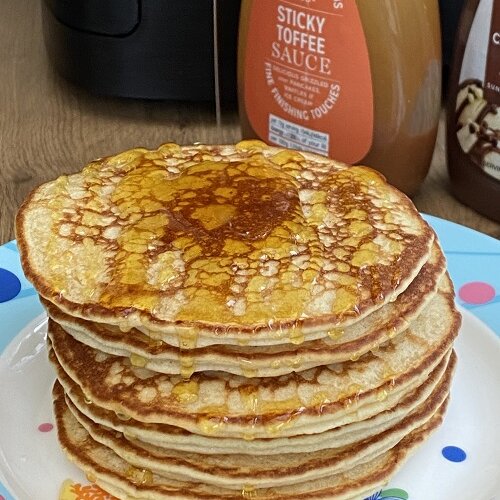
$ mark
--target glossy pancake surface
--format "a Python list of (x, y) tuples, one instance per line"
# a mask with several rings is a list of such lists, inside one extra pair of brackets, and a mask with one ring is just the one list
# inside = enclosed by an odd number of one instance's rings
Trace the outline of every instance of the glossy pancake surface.
[[(62, 391), (54, 390), (56, 419), (59, 440), (63, 449), (70, 459), (107, 491), (122, 498), (151, 499), (203, 499), (207, 500), (234, 499), (256, 496), (256, 489), (251, 483), (238, 491), (213, 486), (197, 482), (193, 483), (182, 478), (166, 479), (146, 469), (135, 468), (115, 454), (111, 449), (95, 441), (76, 419), (65, 405)], [(324, 478), (292, 485), (258, 490), (258, 498), (271, 500), (296, 498), (350, 500), (362, 498), (384, 485), (415, 449), (420, 444), (441, 424), (446, 407), (445, 402), (434, 415), (424, 424), (410, 433), (391, 449), (369, 461), (344, 472), (330, 475)]]
[(409, 285), (429, 257), (434, 236), (432, 231), (403, 194), (387, 184), (381, 175), (366, 167), (351, 167), (322, 157), (245, 142), (235, 146), (179, 146), (167, 143), (156, 150), (136, 149), (90, 163), (81, 173), (59, 178), (36, 189), (22, 206), (17, 219), (17, 234), (24, 271), (41, 295), (69, 314), (116, 325), (126, 329), (136, 326), (146, 330), (192, 335), (195, 331), (224, 344), (226, 338), (247, 339), (285, 336), (283, 342), (301, 342), (310, 331), (351, 324), (396, 298)]
[(346, 471), (353, 467), (387, 451), (398, 443), (403, 437), (422, 425), (431, 418), (447, 398), (449, 387), (442, 387), (415, 411), (384, 431), (346, 446), (338, 446), (316, 452), (281, 454), (278, 461), (275, 455), (271, 456), (262, 455), (254, 456), (245, 454), (245, 442), (241, 443), (241, 453), (237, 455), (201, 454), (174, 451), (126, 438), (93, 422), (73, 407), (70, 411), (95, 440), (107, 446), (137, 469), (148, 469), (168, 479), (183, 477), (194, 482), (200, 482), (240, 490), (247, 484), (260, 488), (291, 485), (311, 480), (315, 480)]
[(448, 392), (456, 362), (456, 356), (453, 352), (450, 357), (445, 356), (419, 387), (399, 399), (394, 406), (390, 398), (380, 398), (387, 408), (370, 418), (332, 429), (318, 434), (302, 435), (290, 437), (276, 437), (268, 439), (249, 439), (249, 435), (244, 435), (240, 438), (225, 438), (214, 436), (203, 436), (191, 433), (180, 428), (162, 424), (149, 424), (130, 419), (124, 420), (111, 411), (105, 410), (86, 400), (79, 388), (62, 370), (58, 370), (58, 380), (64, 389), (66, 402), (73, 413), (73, 407), (92, 421), (122, 434), (128, 439), (134, 439), (166, 449), (204, 454), (282, 455), (284, 453), (307, 453), (315, 451), (348, 446), (383, 432), (396, 424), (419, 407), (436, 391), (441, 394)]
[(135, 328), (125, 334), (117, 327), (87, 321), (67, 315), (50, 302), (41, 300), (51, 318), (78, 341), (109, 354), (129, 357), (133, 364), (161, 373), (180, 374), (186, 379), (194, 373), (210, 370), (223, 371), (247, 377), (262, 377), (277, 376), (296, 371), (302, 371), (317, 366), (357, 359), (363, 354), (400, 334), (422, 311), (436, 293), (445, 270), (445, 259), (438, 245), (434, 243), (430, 258), (410, 285), (396, 300), (375, 311), (361, 320), (342, 329), (330, 329), (326, 338), (304, 342), (300, 345), (286, 344), (267, 346), (231, 345), (213, 345), (185, 350), (168, 344), (161, 339), (153, 339)]
[(313, 154), (271, 147), (259, 141), (243, 141), (233, 146), (179, 145), (167, 143), (154, 150), (138, 148), (91, 162), (80, 173), (61, 177), (34, 190), (19, 210), (16, 227), (23, 269), (39, 294), (49, 316), (47, 342), (48, 356), (57, 376), (53, 397), (59, 440), (68, 457), (104, 490), (123, 499), (315, 498), (352, 500), (364, 498), (386, 483), (405, 459), (443, 420), (456, 361), (453, 344), (461, 322), (444, 256), (435, 235), (407, 197), (386, 183), (382, 175), (367, 167), (347, 165)]
[[(247, 379), (222, 372), (206, 372), (194, 375), (188, 382), (177, 376), (168, 376), (132, 366), (128, 359), (102, 353), (76, 341), (53, 322), (49, 323), (49, 336), (54, 354), (51, 359), (58, 369), (62, 369), (80, 386), (86, 398), (101, 407), (143, 422), (164, 423), (184, 428), (194, 433), (227, 437), (240, 437), (245, 434), (255, 437), (272, 437), (316, 433), (368, 417), (380, 412), (390, 397), (399, 399), (398, 394), (419, 386), (449, 350), (458, 330), (460, 319), (454, 307), (451, 286), (448, 282), (409, 329), (379, 350), (368, 354), (356, 361), (320, 367), (280, 377)], [(366, 408), (365, 415), (359, 410)]]

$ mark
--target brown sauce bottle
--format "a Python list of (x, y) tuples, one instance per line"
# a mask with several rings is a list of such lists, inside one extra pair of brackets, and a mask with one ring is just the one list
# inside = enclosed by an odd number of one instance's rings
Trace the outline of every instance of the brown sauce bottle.
[(464, 7), (457, 35), (454, 58), (451, 72), (447, 124), (447, 141), (448, 167), (453, 193), (459, 200), (485, 215), (500, 222), (500, 112), (499, 108), (500, 102), (500, 0), (469, 0)]
[(441, 100), (441, 47), (438, 0), (243, 0), (240, 21), (238, 76), (240, 120), (244, 137), (261, 139), (272, 144), (315, 152), (346, 162), (370, 165), (383, 173), (391, 183), (410, 195), (415, 193), (428, 171), (435, 143)]

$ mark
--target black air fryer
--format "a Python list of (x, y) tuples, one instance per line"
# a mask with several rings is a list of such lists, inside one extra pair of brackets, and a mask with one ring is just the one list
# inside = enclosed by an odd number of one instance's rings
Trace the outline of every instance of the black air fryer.
[(227, 102), (236, 100), (236, 59), (239, 0), (171, 0), (42, 0), (44, 36), (49, 58), (59, 73), (71, 81), (99, 94), (137, 98), (209, 101), (214, 99), (214, 26), (216, 26), (221, 98)]

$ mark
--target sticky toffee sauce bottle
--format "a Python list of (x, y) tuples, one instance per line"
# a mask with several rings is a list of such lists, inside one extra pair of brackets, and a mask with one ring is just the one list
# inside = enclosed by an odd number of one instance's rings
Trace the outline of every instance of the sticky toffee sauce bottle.
[(428, 171), (435, 143), (441, 102), (441, 45), (438, 4), (436, 0), (243, 0), (240, 21), (238, 76), (240, 119), (244, 138), (259, 138), (269, 143), (318, 153), (349, 163), (365, 164), (380, 170), (391, 183), (410, 195), (415, 193)]

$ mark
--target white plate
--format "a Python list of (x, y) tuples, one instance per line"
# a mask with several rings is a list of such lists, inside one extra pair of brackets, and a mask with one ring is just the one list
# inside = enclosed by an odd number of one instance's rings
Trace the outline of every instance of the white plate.
[[(451, 403), (444, 423), (404, 466), (383, 491), (374, 493), (369, 500), (389, 499), (430, 500), (500, 500), (500, 341), (493, 331), (475, 316), (479, 316), (500, 334), (500, 300), (496, 290), (500, 290), (500, 243), (467, 229), (433, 218), (428, 218), (438, 233), (448, 258), (450, 271), (459, 295), (458, 302), (470, 310), (462, 309), (463, 323), (456, 345), (459, 362), (452, 388)], [(57, 500), (62, 485), (67, 479), (86, 488), (91, 487), (82, 473), (65, 459), (57, 443), (51, 406), (51, 387), (55, 376), (47, 360), (44, 344), (46, 321), (33, 290), (21, 273), (15, 244), (10, 243), (0, 248), (0, 362), (0, 500)], [(73, 495), (74, 500), (110, 498), (98, 493), (91, 497)]]

